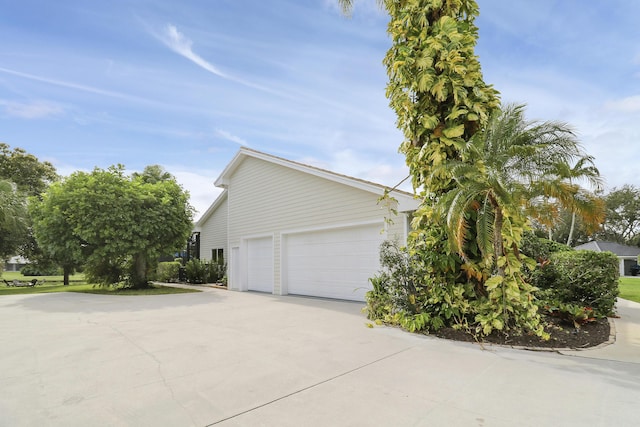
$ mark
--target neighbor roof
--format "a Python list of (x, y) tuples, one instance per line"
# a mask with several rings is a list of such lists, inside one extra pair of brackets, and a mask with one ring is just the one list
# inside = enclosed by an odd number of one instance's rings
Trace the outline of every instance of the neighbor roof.
[(575, 247), (575, 249), (582, 250), (590, 250), (598, 252), (612, 252), (618, 256), (629, 257), (637, 257), (640, 253), (640, 247), (637, 247), (620, 244), (615, 242), (601, 241), (592, 241)]
[[(217, 187), (227, 188), (230, 177), (239, 166), (247, 157), (251, 157), (259, 159), (330, 180), (331, 181), (337, 182), (376, 194), (382, 195), (385, 190), (391, 188), (383, 185), (337, 173), (316, 167), (275, 156), (245, 147), (241, 147), (236, 155), (222, 172), (215, 182)], [(399, 211), (407, 212), (417, 209), (419, 202), (411, 193), (395, 189), (390, 193), (398, 200), (399, 206)]]

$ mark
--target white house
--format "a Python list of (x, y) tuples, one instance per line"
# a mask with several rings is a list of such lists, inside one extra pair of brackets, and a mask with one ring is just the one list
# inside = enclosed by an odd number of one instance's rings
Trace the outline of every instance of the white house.
[(599, 241), (593, 241), (574, 247), (578, 250), (590, 250), (598, 252), (612, 252), (619, 258), (619, 268), (620, 276), (627, 276), (631, 275), (631, 267), (637, 264), (638, 258), (640, 254), (640, 248), (621, 244), (613, 242)]
[(200, 252), (202, 260), (223, 257), (227, 262), (228, 288), (237, 291), (255, 290), (279, 295), (294, 294), (363, 301), (365, 292), (371, 287), (368, 281), (379, 269), (379, 244), (386, 239), (396, 239), (404, 244), (409, 226), (409, 217), (419, 204), (412, 194), (396, 190), (390, 193), (397, 202), (394, 207), (397, 214), (377, 202), (387, 187), (267, 154), (247, 148), (241, 148), (214, 184), (224, 190), (196, 224), (196, 231), (200, 231)]

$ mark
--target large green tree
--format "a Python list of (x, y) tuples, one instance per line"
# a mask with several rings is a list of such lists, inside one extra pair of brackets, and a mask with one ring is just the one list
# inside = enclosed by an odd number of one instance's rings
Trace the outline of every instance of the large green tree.
[(4, 180), (0, 180), (0, 261), (16, 253), (17, 248), (25, 243), (28, 237), (28, 216), (25, 197), (17, 190), (17, 186), (12, 182)]
[(17, 148), (11, 149), (10, 146), (4, 143), (0, 143), (0, 179), (8, 180), (16, 184), (19, 191), (29, 196), (35, 196), (40, 194), (45, 191), (50, 184), (58, 179), (55, 167), (51, 163), (46, 161), (42, 162), (35, 156), (26, 152), (23, 148)]
[(595, 235), (600, 239), (613, 241), (624, 244), (640, 245), (640, 188), (628, 184), (619, 188), (615, 188), (605, 196), (606, 210), (606, 217), (601, 230)]
[(148, 172), (129, 177), (125, 175), (123, 167), (119, 165), (105, 170), (96, 168), (92, 173), (76, 172), (61, 182), (53, 184), (41, 202), (36, 201), (33, 210), (36, 235), (42, 247), (61, 261), (75, 262), (81, 258), (85, 258), (85, 267), (90, 279), (101, 283), (110, 284), (124, 281), (132, 287), (143, 287), (148, 284), (147, 273), (161, 254), (174, 252), (183, 248), (192, 228), (193, 209), (188, 202), (188, 194), (173, 178), (162, 173), (158, 175), (159, 168), (151, 168)]
[(3, 212), (0, 239), (0, 255), (4, 257), (18, 253), (34, 261), (38, 258), (41, 252), (35, 243), (30, 224), (30, 219), (26, 212), (27, 198), (31, 196), (38, 196), (53, 182), (59, 178), (54, 167), (51, 163), (41, 161), (35, 156), (20, 148), (12, 148), (4, 143), (0, 143), (0, 181), (4, 181), (0, 203), (0, 208)]

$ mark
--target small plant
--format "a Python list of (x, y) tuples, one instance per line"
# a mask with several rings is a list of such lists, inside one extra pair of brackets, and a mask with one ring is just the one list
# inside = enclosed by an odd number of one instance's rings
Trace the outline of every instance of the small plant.
[(546, 305), (542, 308), (551, 316), (572, 324), (577, 330), (581, 326), (587, 323), (593, 322), (597, 320), (596, 314), (593, 308), (581, 306), (573, 304), (568, 304), (556, 302), (556, 304)]

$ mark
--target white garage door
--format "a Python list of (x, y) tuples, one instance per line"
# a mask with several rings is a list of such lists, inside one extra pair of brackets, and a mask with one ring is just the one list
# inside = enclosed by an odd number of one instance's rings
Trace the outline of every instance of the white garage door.
[(372, 288), (367, 280), (379, 271), (379, 247), (383, 237), (380, 232), (384, 225), (380, 224), (327, 230), (315, 232), (288, 234), (285, 239), (284, 269), (283, 276), (289, 293), (294, 294), (363, 301), (365, 293)]
[(248, 290), (252, 290), (273, 293), (273, 243), (271, 237), (247, 240), (247, 286)]

